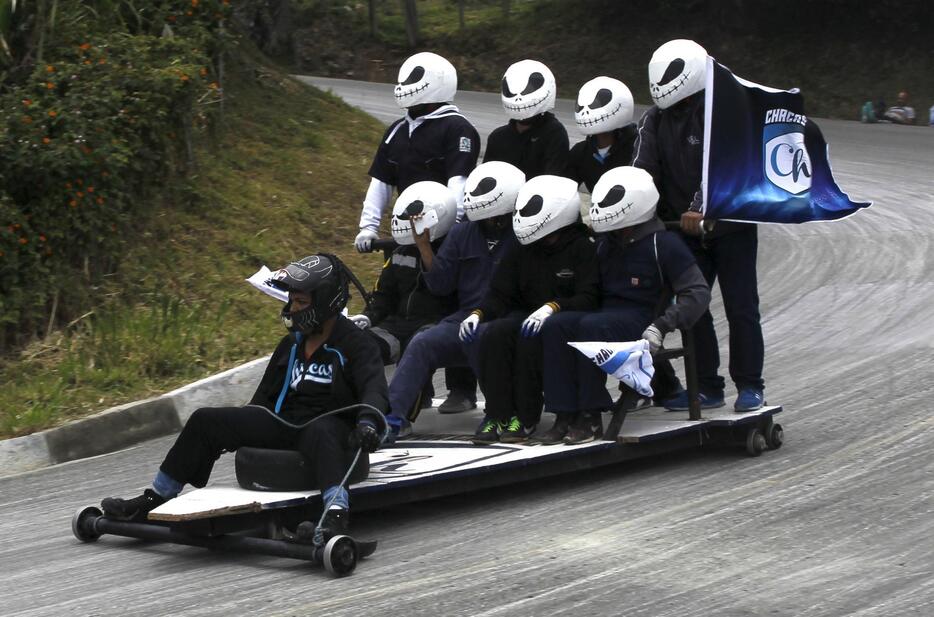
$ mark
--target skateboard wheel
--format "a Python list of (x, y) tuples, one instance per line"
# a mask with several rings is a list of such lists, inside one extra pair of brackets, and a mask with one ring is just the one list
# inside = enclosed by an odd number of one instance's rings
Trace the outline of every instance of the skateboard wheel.
[(78, 509), (73, 516), (71, 523), (74, 536), (82, 542), (94, 542), (102, 535), (96, 530), (95, 523), (97, 519), (103, 516), (102, 512), (99, 508), (92, 506), (87, 506)]
[(342, 577), (348, 575), (355, 569), (357, 561), (358, 553), (356, 544), (351, 537), (344, 535), (338, 535), (331, 538), (325, 545), (322, 558), (323, 564), (328, 573), (335, 577)]
[(780, 424), (775, 423), (770, 425), (766, 431), (765, 435), (768, 447), (774, 450), (779, 449), (782, 445), (784, 440), (783, 429)]
[(757, 457), (761, 455), (763, 451), (767, 450), (768, 445), (765, 437), (759, 428), (752, 428), (747, 432), (746, 441), (746, 451), (750, 456)]

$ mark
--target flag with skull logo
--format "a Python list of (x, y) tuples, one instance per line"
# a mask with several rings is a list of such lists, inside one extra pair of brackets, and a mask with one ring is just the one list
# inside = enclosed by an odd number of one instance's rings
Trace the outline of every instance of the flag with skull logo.
[(780, 90), (759, 85), (736, 77), (726, 68), (708, 57), (706, 80), (704, 158), (703, 177), (705, 218), (762, 223), (797, 223), (840, 219), (872, 204), (852, 201), (835, 182), (829, 160), (829, 148), (816, 124), (803, 113), (803, 97), (797, 89)]

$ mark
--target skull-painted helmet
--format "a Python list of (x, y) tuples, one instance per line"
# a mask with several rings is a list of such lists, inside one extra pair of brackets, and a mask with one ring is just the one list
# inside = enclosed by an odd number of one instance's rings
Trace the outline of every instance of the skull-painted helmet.
[(409, 57), (400, 68), (397, 83), (394, 90), (395, 99), (400, 108), (407, 109), (417, 105), (433, 103), (445, 103), (453, 101), (457, 90), (457, 74), (453, 65), (447, 60), (441, 56), (430, 52), (422, 52)]
[(525, 120), (554, 108), (556, 96), (556, 84), (554, 76), (550, 69), (541, 62), (527, 59), (512, 64), (506, 71), (503, 78), (501, 93), (503, 106), (508, 117), (515, 120)]
[(593, 190), (589, 212), (591, 225), (594, 231), (600, 233), (630, 227), (649, 220), (655, 216), (659, 194), (651, 175), (643, 169), (626, 166), (610, 169), (602, 175)]
[(406, 188), (398, 197), (393, 208), (391, 220), (391, 230), (393, 238), (398, 245), (411, 245), (415, 243), (410, 219), (411, 215), (426, 214), (430, 211), (434, 211), (438, 218), (438, 223), (431, 227), (429, 237), (432, 242), (445, 236), (455, 223), (457, 212), (456, 198), (451, 190), (443, 184), (431, 181), (421, 181), (413, 184)]
[(652, 99), (660, 109), (665, 109), (704, 89), (706, 80), (706, 70), (708, 54), (704, 48), (694, 41), (682, 39), (677, 39), (665, 43), (656, 50), (648, 64), (649, 85)]
[(610, 132), (630, 124), (632, 120), (634, 107), (632, 94), (627, 86), (622, 82), (616, 79), (600, 75), (584, 84), (579, 91), (575, 113), (575, 120), (579, 130), (586, 135)]
[(490, 161), (477, 166), (467, 178), (463, 206), (467, 218), (472, 221), (476, 221), (513, 213), (519, 191), (525, 182), (525, 174), (510, 163), (498, 161)]
[(542, 175), (533, 178), (526, 183), (519, 192), (516, 205), (516, 211), (513, 217), (513, 229), (517, 238), (521, 244), (528, 245), (558, 230), (568, 226), (579, 220), (581, 203), (576, 182), (567, 178), (550, 175)]
[(280, 316), (284, 325), (293, 333), (310, 334), (320, 332), (325, 322), (342, 311), (349, 299), (348, 277), (344, 266), (336, 256), (327, 254), (315, 254), (294, 262), (274, 272), (267, 284), (287, 292), (301, 292), (310, 294), (311, 302), (309, 306), (299, 311), (292, 311), (292, 299), (288, 301), (283, 308)]

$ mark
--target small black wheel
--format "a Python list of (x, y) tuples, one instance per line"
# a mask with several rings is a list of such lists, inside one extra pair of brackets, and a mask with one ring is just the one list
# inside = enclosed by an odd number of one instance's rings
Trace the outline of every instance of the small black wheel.
[(777, 450), (782, 446), (784, 439), (783, 429), (781, 425), (776, 423), (770, 425), (765, 434), (767, 444), (770, 449)]
[(757, 428), (750, 428), (747, 433), (745, 446), (747, 454), (754, 457), (758, 457), (767, 449), (768, 445), (765, 437), (760, 429), (756, 427)]
[(355, 569), (358, 557), (358, 553), (356, 544), (350, 536), (342, 535), (338, 535), (331, 538), (325, 545), (322, 560), (325, 568), (333, 577), (342, 577), (350, 574)]
[(81, 541), (87, 543), (96, 541), (101, 535), (96, 529), (95, 524), (96, 520), (104, 515), (99, 508), (92, 506), (87, 506), (78, 509), (73, 516), (71, 524), (74, 536)]

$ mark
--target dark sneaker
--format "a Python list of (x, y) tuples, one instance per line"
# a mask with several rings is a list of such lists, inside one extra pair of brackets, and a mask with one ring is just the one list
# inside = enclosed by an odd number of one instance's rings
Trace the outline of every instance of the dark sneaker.
[(132, 499), (124, 499), (116, 497), (109, 497), (102, 500), (101, 507), (107, 517), (118, 520), (131, 521), (141, 521), (146, 520), (148, 513), (168, 501), (151, 489), (146, 489), (142, 495)]
[(500, 422), (492, 418), (485, 416), (476, 431), (471, 441), (477, 445), (487, 445), (499, 442), (500, 437), (500, 433), (504, 427)]
[(765, 404), (763, 391), (758, 389), (749, 388), (745, 388), (740, 390), (733, 409), (738, 413), (748, 412), (758, 410)]
[(386, 416), (387, 423), (389, 426), (390, 432), (387, 438), (387, 443), (393, 443), (398, 440), (402, 440), (411, 436), (413, 431), (411, 422), (407, 419), (391, 414)]
[(476, 400), (464, 392), (455, 390), (450, 392), (447, 398), (438, 408), (438, 412), (442, 414), (453, 414), (462, 413), (476, 409)]
[[(349, 535), (349, 512), (341, 508), (332, 508), (327, 511), (321, 526), (321, 543), (325, 543), (333, 537), (337, 535)], [(296, 536), (299, 542), (306, 543), (315, 543), (315, 533), (316, 521), (304, 521), (297, 526), (296, 531)]]
[(500, 435), (500, 441), (504, 443), (520, 443), (528, 441), (534, 433), (536, 429), (536, 424), (529, 427), (524, 426), (518, 417), (514, 416), (507, 423)]
[(599, 440), (603, 438), (604, 431), (602, 413), (600, 412), (593, 412), (590, 414), (591, 420), (591, 429), (594, 436), (594, 440)]
[[(666, 410), (671, 411), (685, 411), (689, 410), (688, 394), (686, 390), (683, 391), (662, 403)], [(718, 396), (708, 395), (699, 392), (700, 405), (702, 409), (708, 409), (719, 408), (725, 406), (725, 401), (722, 395)]]
[(550, 445), (562, 443), (568, 431), (571, 419), (574, 414), (565, 414), (557, 414), (553, 426), (547, 431), (536, 438), (536, 441), (544, 445)]
[[(594, 427), (591, 414), (582, 412), (578, 414), (576, 418), (569, 427), (564, 439), (564, 444), (573, 445), (591, 442), (595, 440)], [(601, 421), (600, 432), (602, 437), (602, 423)]]

